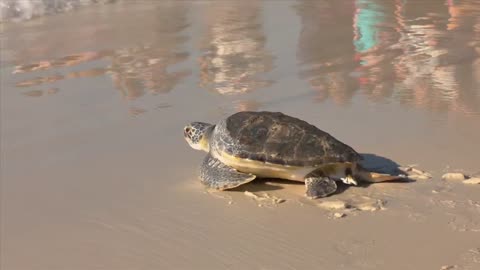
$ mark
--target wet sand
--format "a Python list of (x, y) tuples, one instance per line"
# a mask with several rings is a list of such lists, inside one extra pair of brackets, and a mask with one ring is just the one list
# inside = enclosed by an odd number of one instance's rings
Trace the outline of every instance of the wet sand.
[[(0, 268), (5, 270), (110, 269), (439, 269), (480, 269), (480, 186), (440, 178), (445, 172), (461, 172), (472, 175), (480, 171), (480, 3), (476, 1), (411, 1), (341, 1), (298, 1), (198, 2), (166, 2), (146, 1), (87, 7), (70, 12), (2, 25), (1, 90), (1, 143)], [(405, 183), (387, 183), (345, 188), (331, 197), (311, 201), (303, 196), (304, 185), (282, 181), (257, 181), (229, 192), (207, 192), (197, 179), (197, 169), (204, 155), (189, 148), (182, 136), (183, 126), (190, 121), (214, 122), (239, 110), (280, 111), (308, 121), (367, 155), (375, 168), (387, 159), (398, 165), (414, 164), (433, 175), (431, 179)], [(333, 201), (334, 208), (321, 205)]]

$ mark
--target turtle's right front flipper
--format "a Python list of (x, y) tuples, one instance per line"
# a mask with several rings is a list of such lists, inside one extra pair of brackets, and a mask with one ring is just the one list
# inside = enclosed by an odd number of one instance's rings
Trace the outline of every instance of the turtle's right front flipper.
[(234, 188), (251, 181), (257, 177), (254, 175), (240, 172), (231, 167), (226, 165), (219, 160), (215, 158), (208, 154), (205, 158), (200, 168), (200, 177), (203, 184), (209, 188), (213, 189), (222, 190)]

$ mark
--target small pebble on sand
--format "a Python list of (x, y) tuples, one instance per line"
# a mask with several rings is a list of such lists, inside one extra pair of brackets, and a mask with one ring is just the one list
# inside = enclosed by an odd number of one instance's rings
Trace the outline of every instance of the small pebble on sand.
[(444, 180), (453, 181), (461, 180), (465, 180), (466, 178), (466, 176), (462, 173), (447, 173), (442, 176), (443, 181)]
[(336, 219), (342, 218), (346, 216), (346, 214), (345, 213), (341, 213), (337, 212), (338, 213), (334, 213), (333, 217)]

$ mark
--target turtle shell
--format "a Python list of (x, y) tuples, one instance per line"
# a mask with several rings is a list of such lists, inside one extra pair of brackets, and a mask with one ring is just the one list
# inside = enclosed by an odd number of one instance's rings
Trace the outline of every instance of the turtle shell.
[(217, 124), (212, 137), (211, 146), (215, 151), (224, 152), (235, 157), (283, 165), (298, 166), (316, 166), (327, 163), (344, 162), (355, 162), (361, 159), (360, 155), (349, 146), (339, 141), (329, 134), (302, 120), (277, 112), (241, 112), (234, 114)]

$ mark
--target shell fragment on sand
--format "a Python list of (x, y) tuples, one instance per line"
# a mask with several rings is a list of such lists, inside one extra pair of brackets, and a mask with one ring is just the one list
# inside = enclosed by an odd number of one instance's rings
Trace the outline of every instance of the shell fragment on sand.
[(465, 184), (480, 184), (480, 178), (474, 177), (475, 178), (470, 178), (466, 180), (462, 181)]
[(244, 193), (246, 196), (251, 198), (260, 203), (265, 203), (273, 205), (276, 205), (282, 203), (286, 201), (285, 199), (270, 195), (267, 193), (263, 193), (262, 196), (260, 196), (254, 193), (249, 191), (245, 191)]
[(446, 265), (444, 266), (443, 266), (439, 269), (442, 270), (452, 270), (457, 268), (457, 265)]
[(441, 176), (443, 180), (452, 181), (458, 181), (467, 179), (467, 175), (466, 177), (463, 173), (447, 173)]
[(324, 209), (329, 210), (341, 210), (351, 208), (351, 205), (343, 201), (339, 200), (334, 200), (332, 201), (324, 201), (318, 204), (318, 206)]
[(355, 206), (358, 210), (363, 211), (369, 211), (371, 212), (385, 209), (385, 202), (381, 200), (374, 200), (376, 201), (371, 201), (359, 204), (358, 204)]
[(344, 201), (340, 200), (324, 201), (316, 205), (317, 206), (330, 211), (342, 211), (346, 212), (355, 211), (365, 211), (372, 212), (385, 209), (385, 201), (379, 199), (375, 199), (368, 197), (363, 197), (362, 201), (356, 202), (348, 203)]

